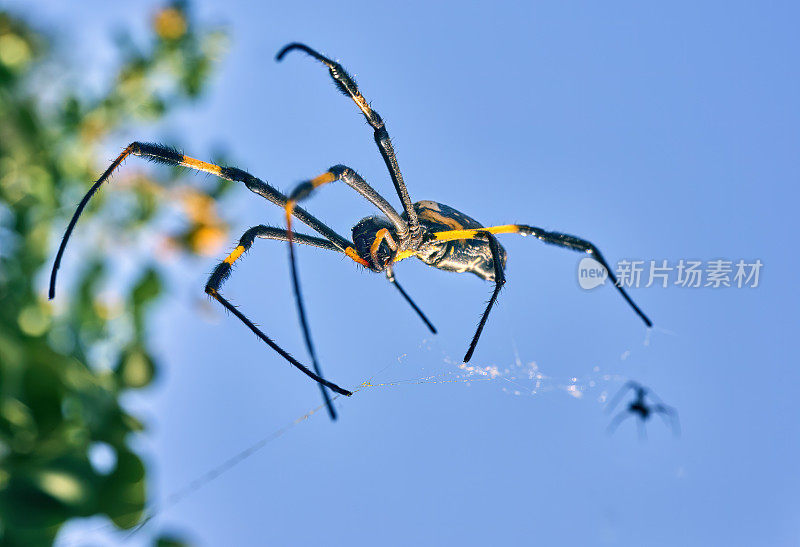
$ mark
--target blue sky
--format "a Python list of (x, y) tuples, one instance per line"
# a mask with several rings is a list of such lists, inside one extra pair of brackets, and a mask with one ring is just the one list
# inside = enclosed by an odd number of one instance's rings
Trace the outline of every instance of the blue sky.
[[(233, 37), (231, 48), (204, 100), (155, 126), (134, 128), (109, 140), (109, 156), (133, 139), (179, 141), (190, 154), (205, 158), (216, 145), (225, 145), (238, 165), (285, 189), (340, 162), (353, 167), (389, 198), (392, 188), (367, 127), (352, 104), (336, 92), (322, 68), (299, 55), (277, 65), (271, 58), (284, 43), (301, 40), (339, 59), (357, 76), (363, 92), (387, 122), (412, 198), (444, 202), (487, 224), (522, 222), (583, 236), (597, 244), (609, 260), (761, 260), (764, 265), (757, 289), (639, 288), (631, 293), (657, 325), (649, 334), (611, 287), (586, 292), (577, 287), (577, 254), (506, 235), (509, 281), (473, 360), (475, 366), (515, 369), (492, 381), (416, 383), (366, 389), (338, 403), (342, 420), (333, 425), (321, 412), (162, 514), (133, 544), (155, 530), (178, 530), (199, 544), (360, 545), (364, 544), (796, 545), (800, 537), (800, 453), (796, 401), (800, 377), (792, 343), (797, 331), (797, 259), (789, 240), (798, 197), (800, 126), (797, 7), (794, 3), (492, 3), (245, 3), (198, 3), (199, 17), (225, 22)], [(172, 289), (153, 317), (152, 340), (164, 371), (157, 386), (132, 401), (151, 425), (147, 438), (137, 441), (149, 460), (153, 493), (158, 500), (320, 404), (317, 387), (283, 363), (232, 318), (202, 303), (202, 286), (215, 260), (173, 266)], [(433, 340), (382, 277), (363, 272), (336, 256), (302, 250), (299, 257), (313, 332), (327, 377), (344, 385), (461, 376), (457, 366), (492, 287), (474, 277), (439, 272), (410, 260), (397, 267), (397, 276), (441, 330)], [(227, 293), (273, 336), (298, 355), (304, 354), (291, 296), (285, 247), (260, 241), (229, 283)], [(53, 26), (82, 31), (71, 55), (89, 78), (101, 78), (113, 27), (126, 22), (143, 28), (156, 5), (86, 1), (75, 7), (40, 1), (25, 7)], [(648, 443), (639, 442), (632, 421), (609, 438), (601, 399), (630, 378), (646, 384), (679, 412), (684, 435), (674, 440), (660, 421), (648, 423)], [(342, 233), (371, 210), (346, 188), (330, 187), (308, 206)], [(226, 202), (237, 235), (253, 224), (282, 222), (280, 213), (243, 190)], [(95, 520), (71, 526), (64, 540), (113, 541)], [(530, 380), (517, 379), (535, 363), (545, 378), (535, 394)]]

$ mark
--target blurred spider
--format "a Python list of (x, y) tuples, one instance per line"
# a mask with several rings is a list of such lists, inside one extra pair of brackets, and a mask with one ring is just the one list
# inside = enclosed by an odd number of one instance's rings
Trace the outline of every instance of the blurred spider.
[[(680, 426), (676, 410), (664, 404), (662, 400), (650, 390), (634, 381), (628, 381), (617, 393), (607, 406), (607, 412), (611, 412), (616, 408), (623, 396), (630, 390), (635, 390), (635, 397), (624, 410), (620, 411), (612, 420), (607, 430), (611, 435), (625, 419), (634, 416), (640, 418), (637, 422), (640, 438), (646, 437), (644, 424), (654, 413), (660, 415), (667, 426), (671, 427), (676, 436), (680, 436)], [(648, 404), (646, 400), (648, 394), (655, 404)]]
[[(590, 254), (605, 267), (623, 297), (649, 328), (652, 324), (618, 283), (613, 272), (597, 248), (590, 242), (574, 236), (525, 225), (513, 224), (485, 227), (472, 218), (446, 205), (431, 201), (412, 202), (407, 191), (387, 129), (382, 119), (361, 94), (355, 81), (341, 65), (303, 44), (291, 43), (277, 53), (278, 62), (289, 52), (297, 50), (305, 53), (325, 65), (339, 90), (353, 100), (373, 130), (375, 142), (385, 163), (403, 209), (402, 215), (350, 167), (336, 164), (318, 177), (300, 183), (287, 197), (266, 182), (238, 168), (221, 166), (189, 157), (174, 149), (157, 144), (133, 142), (118, 156), (85, 195), (68, 225), (52, 268), (49, 297), (54, 296), (57, 271), (68, 240), (82, 211), (92, 196), (130, 154), (160, 163), (182, 166), (244, 184), (250, 191), (285, 209), (287, 229), (260, 225), (249, 229), (242, 236), (237, 247), (214, 269), (204, 290), (292, 365), (319, 383), (331, 417), (336, 418), (326, 387), (339, 394), (350, 396), (351, 392), (323, 378), (312, 342), (302, 298), (293, 244), (302, 244), (344, 254), (358, 264), (374, 272), (385, 272), (387, 278), (433, 333), (437, 330), (397, 281), (392, 265), (406, 258), (414, 257), (435, 268), (461, 273), (470, 272), (485, 280), (494, 282), (494, 290), (480, 320), (464, 358), (467, 363), (472, 356), (490, 312), (505, 281), (506, 253), (494, 234), (518, 233), (524, 236), (532, 235), (543, 242)], [(234, 264), (252, 245), (257, 237), (288, 242), (293, 287), (305, 343), (313, 365), (313, 372), (281, 348), (223, 296), (220, 291)], [(341, 180), (379, 210), (383, 216), (369, 216), (358, 222), (352, 230), (352, 241), (340, 235), (298, 205), (320, 187)], [(294, 217), (323, 237), (293, 233), (291, 224)], [(365, 316), (370, 308), (365, 305)]]

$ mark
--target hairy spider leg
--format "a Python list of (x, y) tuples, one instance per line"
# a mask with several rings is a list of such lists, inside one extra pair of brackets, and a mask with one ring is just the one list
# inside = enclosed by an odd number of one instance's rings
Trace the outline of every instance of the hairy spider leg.
[(287, 211), (291, 212), (289, 204), (293, 207), (295, 203), (305, 199), (319, 187), (337, 181), (342, 181), (375, 206), (394, 226), (398, 234), (408, 230), (406, 223), (392, 206), (353, 169), (344, 165), (334, 165), (324, 173), (312, 179), (304, 181), (298, 184), (289, 195), (287, 205)]
[[(352, 168), (342, 165), (333, 165), (329, 170), (314, 178), (299, 183), (289, 195), (285, 207), (287, 218), (287, 230), (292, 234), (291, 218), (298, 202), (306, 199), (321, 186), (338, 181), (344, 182), (378, 209), (393, 225), (398, 233), (408, 230), (406, 223), (393, 207)], [(392, 282), (402, 295), (432, 332), (436, 333), (429, 320), (399, 284)], [(361, 257), (353, 246), (349, 246), (344, 249), (344, 253), (355, 262), (366, 267), (370, 267), (368, 263)], [(391, 247), (396, 244), (387, 230), (380, 230), (372, 247), (379, 246), (381, 241), (386, 239)], [(290, 258), (293, 272), (295, 268), (294, 259), (294, 252), (290, 248)], [(287, 240), (291, 247), (291, 238)]]
[[(288, 52), (295, 50), (303, 51), (327, 67), (338, 89), (354, 101), (374, 131), (374, 139), (385, 163), (408, 220), (408, 228), (413, 233), (418, 233), (420, 229), (418, 217), (414, 209), (401, 173), (393, 146), (384, 122), (378, 113), (372, 109), (359, 90), (355, 81), (340, 64), (322, 55), (313, 49), (301, 43), (290, 43), (280, 50), (276, 56), (276, 60), (281, 61)], [(408, 230), (398, 231), (398, 235), (402, 240), (407, 236)]]
[(481, 317), (477, 328), (463, 361), (465, 364), (470, 361), (487, 320), (490, 312), (495, 303), (500, 291), (506, 282), (499, 242), (490, 232), (477, 230), (474, 237), (487, 239), (491, 250), (495, 275), (494, 279), (495, 283), (495, 287), (485, 310)]
[[(298, 314), (307, 348), (313, 360), (316, 364), (316, 351), (312, 340), (303, 298), (293, 243), (292, 218), (297, 202), (306, 199), (319, 187), (329, 183), (341, 180), (374, 205), (399, 229), (407, 230), (405, 223), (400, 216), (388, 202), (351, 168), (341, 165), (335, 165), (324, 173), (314, 178), (299, 183), (289, 195), (285, 205), (285, 211), (287, 228), (286, 230), (289, 253), (290, 269)], [(355, 248), (348, 246), (344, 251), (347, 256), (362, 266), (369, 267), (369, 263), (359, 255)], [(430, 329), (430, 323), (416, 305), (397, 283), (393, 283)], [(376, 243), (388, 236), (388, 231), (382, 230), (383, 234), (376, 238)]]
[(241, 237), (238, 245), (215, 269), (209, 278), (205, 289), (206, 293), (216, 299), (227, 309), (236, 316), (253, 332), (262, 340), (292, 364), (318, 383), (330, 416), (334, 421), (337, 416), (325, 386), (340, 394), (350, 395), (350, 392), (322, 378), (321, 372), (318, 361), (313, 351), (310, 353), (314, 370), (316, 374), (301, 364), (276, 344), (226, 299), (220, 293), (221, 287), (230, 275), (234, 263), (238, 261), (242, 255), (250, 249), (256, 237), (287, 242), (291, 236), (298, 243), (336, 252), (342, 252), (336, 245), (327, 240), (302, 234), (296, 234), (292, 236), (284, 229), (260, 225), (248, 229)]
[[(240, 169), (216, 165), (186, 156), (176, 149), (153, 143), (133, 142), (125, 148), (87, 192), (83, 197), (69, 223), (60, 244), (51, 273), (49, 291), (49, 299), (54, 298), (57, 273), (68, 241), (82, 212), (92, 197), (129, 155), (139, 156), (154, 162), (185, 167), (198, 171), (212, 174), (233, 182), (242, 182), (252, 192), (281, 207), (285, 206), (287, 197), (267, 183)], [(331, 241), (343, 252), (351, 243), (303, 209), (298, 207), (293, 210), (293, 215), (305, 224)]]
[[(233, 182), (241, 182), (252, 192), (281, 207), (285, 207), (287, 200), (286, 196), (265, 182), (238, 168), (222, 166), (192, 158), (172, 148), (152, 143), (134, 142), (127, 146), (93, 185), (82, 199), (69, 223), (61, 242), (51, 273), (49, 297), (52, 299), (55, 295), (56, 277), (65, 248), (79, 217), (91, 198), (129, 155), (139, 156), (155, 162), (186, 167), (197, 171), (209, 173)], [(352, 244), (305, 210), (299, 207), (293, 207), (292, 214), (296, 218), (326, 238), (332, 247), (343, 253), (352, 248)], [(253, 331), (254, 325), (228, 301), (215, 292), (209, 294)], [(264, 335), (263, 340), (291, 363), (308, 375), (311, 372)], [(333, 384), (329, 384), (319, 374), (310, 376), (338, 393), (346, 395), (351, 393)]]
[(410, 305), (433, 334), (437, 334), (437, 330), (432, 323), (406, 292), (397, 280), (392, 268), (388, 267), (386, 270), (386, 276), (389, 282), (393, 284), (397, 288), (399, 292), (406, 301)]
[(517, 233), (523, 235), (533, 235), (542, 242), (578, 251), (587, 253), (604, 266), (615, 286), (629, 305), (648, 327), (652, 327), (652, 322), (635, 303), (618, 281), (614, 273), (597, 247), (589, 241), (570, 235), (557, 232), (551, 232), (535, 227), (517, 224), (511, 224), (484, 228), (465, 230), (452, 230), (434, 233), (435, 240), (446, 241), (474, 238), (477, 233), (486, 232), (493, 234)]

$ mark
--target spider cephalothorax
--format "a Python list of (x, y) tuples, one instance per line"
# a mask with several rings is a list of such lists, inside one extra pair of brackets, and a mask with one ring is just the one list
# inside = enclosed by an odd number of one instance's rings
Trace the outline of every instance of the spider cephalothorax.
[(395, 259), (399, 250), (397, 243), (400, 239), (393, 226), (386, 218), (377, 215), (364, 218), (355, 225), (352, 230), (352, 237), (357, 254), (366, 262), (366, 266), (374, 272), (383, 272)]
[[(276, 55), (279, 62), (289, 51), (302, 51), (326, 66), (338, 89), (353, 100), (373, 130), (373, 137), (386, 166), (403, 210), (402, 215), (350, 167), (336, 164), (317, 177), (302, 182), (287, 196), (266, 182), (238, 168), (222, 166), (192, 158), (174, 149), (158, 144), (133, 142), (116, 158), (85, 195), (68, 225), (55, 259), (50, 282), (50, 299), (55, 295), (56, 275), (68, 240), (82, 211), (92, 196), (129, 155), (140, 156), (156, 162), (182, 166), (242, 183), (251, 191), (285, 210), (286, 229), (259, 225), (246, 231), (233, 251), (214, 269), (205, 287), (206, 293), (238, 318), (263, 341), (299, 370), (318, 382), (332, 418), (336, 415), (326, 388), (342, 395), (351, 395), (348, 391), (322, 377), (306, 319), (295, 258), (293, 244), (307, 245), (346, 255), (355, 262), (376, 272), (383, 272), (433, 333), (436, 329), (396, 280), (392, 265), (404, 259), (414, 257), (435, 268), (461, 273), (469, 272), (494, 283), (494, 289), (464, 358), (464, 363), (470, 360), (490, 312), (505, 281), (506, 252), (494, 235), (511, 233), (532, 235), (543, 242), (590, 254), (607, 269), (609, 276), (626, 301), (649, 327), (652, 323), (633, 302), (620, 285), (597, 248), (584, 239), (527, 225), (513, 224), (485, 227), (470, 217), (448, 206), (432, 201), (412, 202), (404, 182), (388, 132), (382, 119), (361, 94), (355, 82), (341, 65), (303, 44), (295, 43), (286, 46)], [(220, 291), (234, 264), (253, 244), (256, 238), (285, 241), (289, 244), (293, 287), (305, 342), (313, 367), (313, 372), (286, 352), (225, 298)], [(353, 227), (352, 242), (297, 205), (323, 186), (336, 181), (344, 182), (375, 207), (383, 215), (364, 218)], [(297, 219), (319, 235), (315, 236), (293, 232), (292, 220)]]

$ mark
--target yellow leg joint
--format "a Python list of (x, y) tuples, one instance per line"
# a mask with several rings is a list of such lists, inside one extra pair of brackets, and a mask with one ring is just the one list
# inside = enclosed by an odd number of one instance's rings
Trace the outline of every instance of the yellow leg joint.
[(292, 216), (296, 203), (294, 200), (287, 200), (285, 207), (285, 213), (287, 228), (291, 231), (291, 220)]
[(238, 245), (234, 251), (229, 254), (227, 258), (225, 258), (224, 262), (232, 265), (243, 253), (245, 250), (244, 246)]
[(367, 267), (369, 266), (368, 262), (360, 257), (355, 249), (351, 247), (347, 247), (345, 250), (345, 254), (350, 258), (356, 262), (362, 265)]
[(365, 116), (369, 117), (372, 112), (372, 110), (368, 104), (366, 100), (360, 92), (356, 90), (352, 97), (355, 103)]
[(221, 175), (221, 167), (217, 165), (209, 163), (186, 156), (183, 156), (180, 163), (185, 166), (189, 167), (205, 172), (213, 174), (218, 176)]
[(336, 180), (336, 175), (330, 172), (326, 172), (311, 180), (310, 182), (313, 188), (316, 188), (325, 184), (332, 182)]

